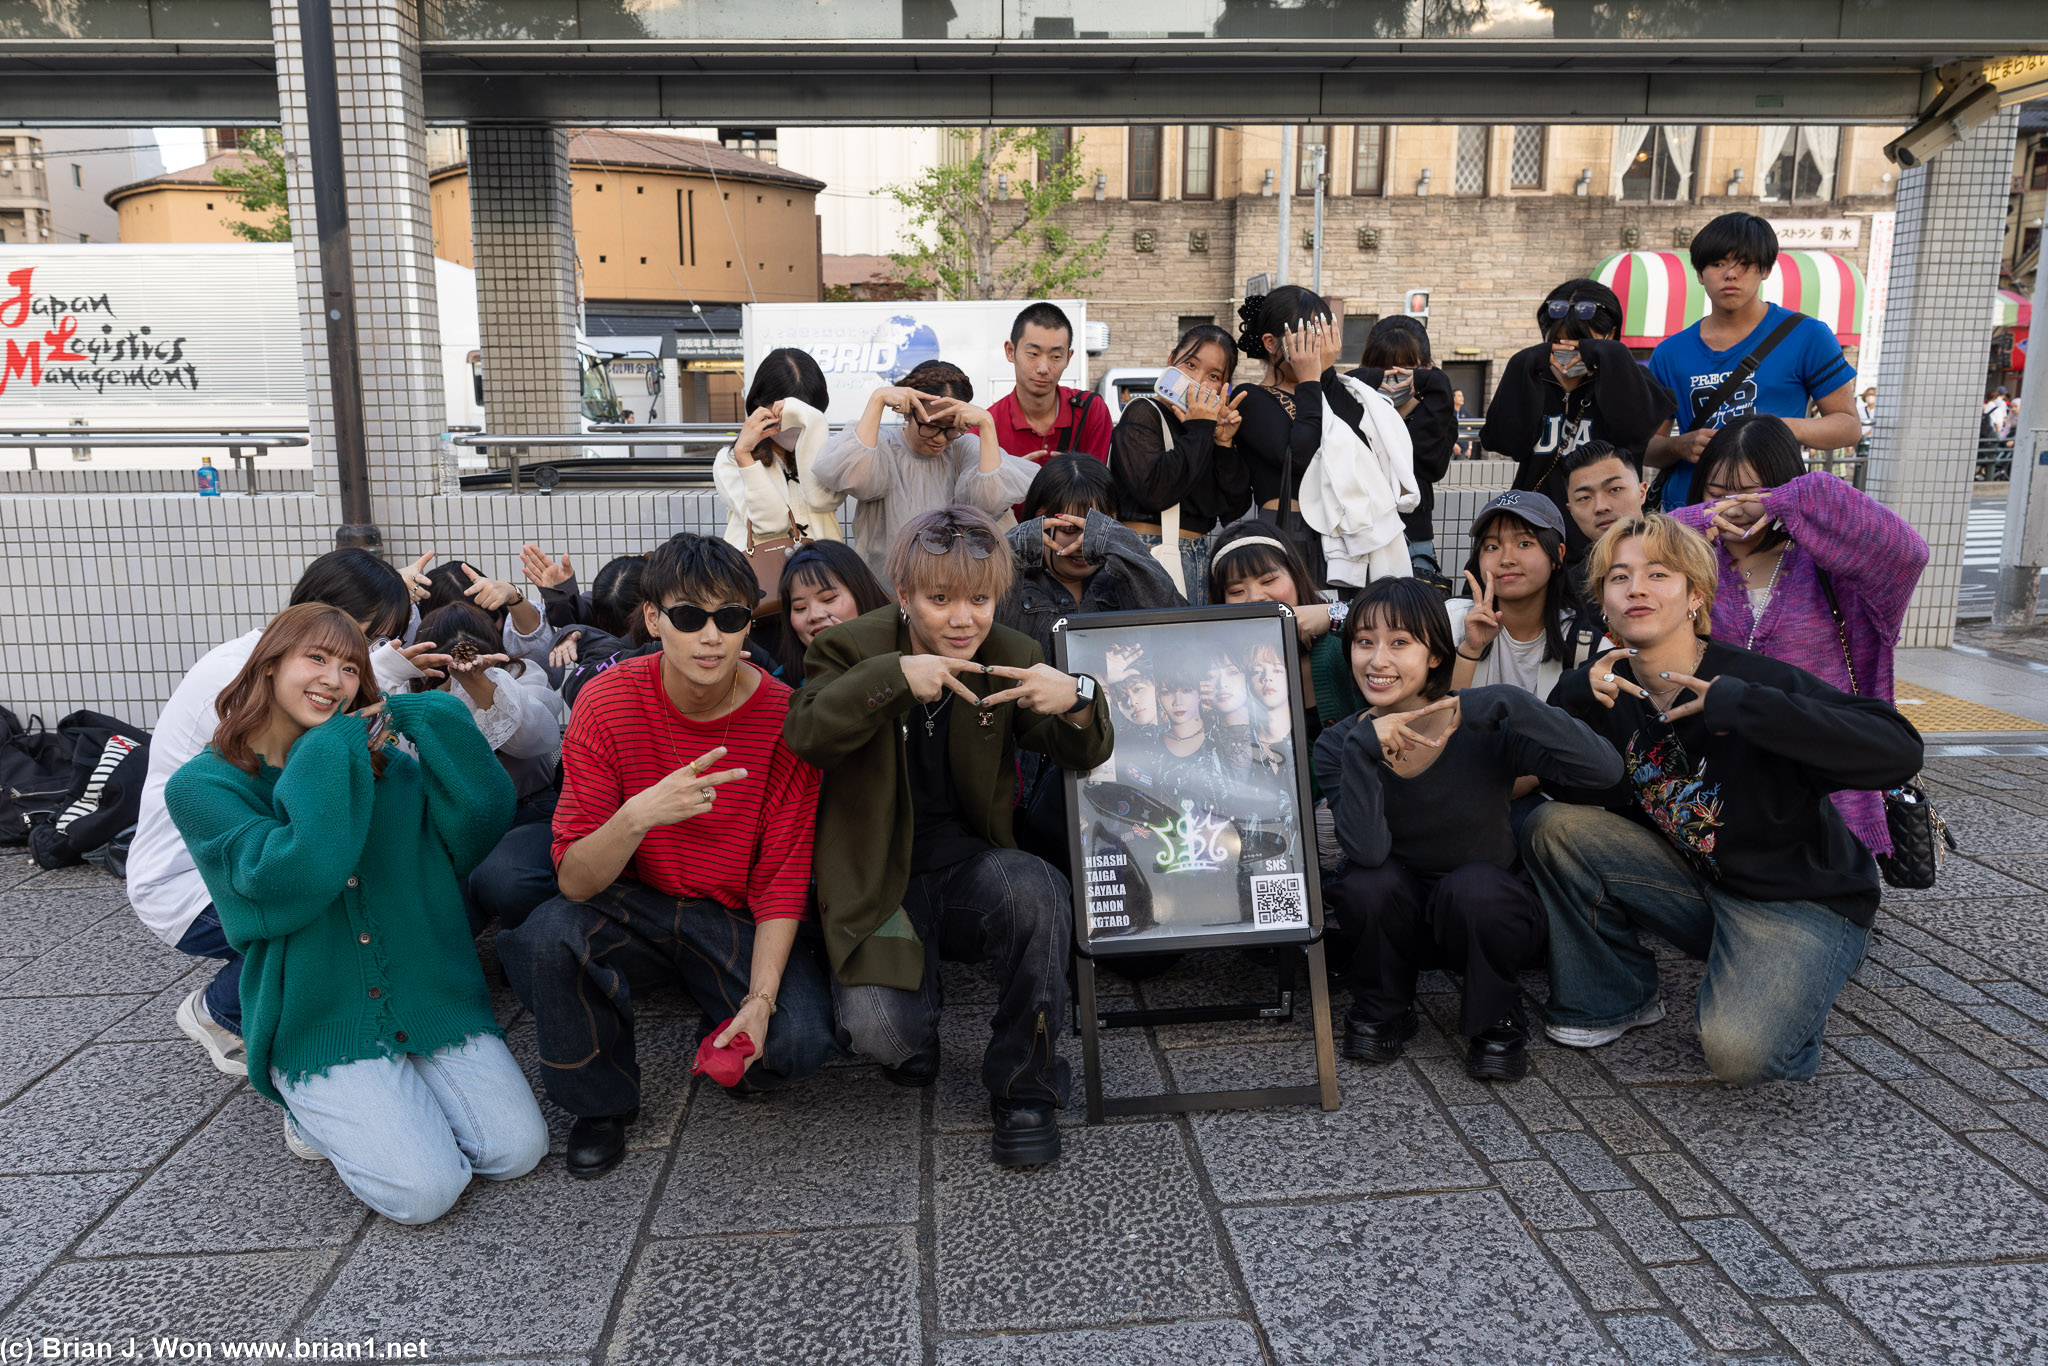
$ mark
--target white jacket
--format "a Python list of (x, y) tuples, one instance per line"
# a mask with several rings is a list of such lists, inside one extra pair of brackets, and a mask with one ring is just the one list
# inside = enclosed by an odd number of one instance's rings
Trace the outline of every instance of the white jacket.
[(1395, 405), (1382, 394), (1348, 375), (1337, 378), (1363, 407), (1362, 438), (1325, 400), (1321, 447), (1304, 472), (1298, 499), (1304, 520), (1321, 534), (1331, 582), (1361, 586), (1378, 577), (1407, 577), (1413, 574), (1400, 515), (1417, 507), (1421, 494), (1413, 469), (1412, 440)]
[(794, 481), (787, 479), (779, 464), (757, 459), (748, 467), (737, 464), (731, 445), (721, 449), (715, 457), (712, 473), (716, 490), (729, 510), (726, 541), (745, 552), (748, 547), (747, 525), (751, 522), (755, 541), (784, 536), (793, 522), (803, 527), (802, 534), (812, 539), (843, 540), (836, 513), (844, 495), (833, 495), (819, 485), (811, 470), (816, 456), (831, 434), (823, 414), (794, 398), (783, 400), (782, 426), (799, 432), (795, 458), (798, 476)]

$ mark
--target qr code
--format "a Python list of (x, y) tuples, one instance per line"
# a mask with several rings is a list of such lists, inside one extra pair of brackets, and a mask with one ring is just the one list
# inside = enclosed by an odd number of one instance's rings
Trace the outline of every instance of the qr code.
[(1250, 880), (1255, 925), (1261, 928), (1307, 927), (1309, 923), (1303, 875), (1298, 873), (1252, 876)]

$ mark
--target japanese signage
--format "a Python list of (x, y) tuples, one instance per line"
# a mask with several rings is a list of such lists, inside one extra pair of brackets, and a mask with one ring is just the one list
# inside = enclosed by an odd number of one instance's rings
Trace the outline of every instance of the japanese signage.
[(1855, 248), (1860, 242), (1863, 220), (1859, 218), (1840, 218), (1836, 219), (1800, 219), (1770, 220), (1772, 228), (1777, 233), (1779, 248), (1821, 249), (1826, 250)]

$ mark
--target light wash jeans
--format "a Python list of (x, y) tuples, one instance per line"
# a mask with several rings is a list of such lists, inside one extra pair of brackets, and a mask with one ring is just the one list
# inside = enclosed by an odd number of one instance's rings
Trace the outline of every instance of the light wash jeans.
[(1662, 836), (1604, 809), (1552, 801), (1532, 814), (1521, 833), (1524, 859), (1549, 918), (1551, 994), (1547, 1018), (1560, 1026), (1599, 1028), (1628, 1023), (1657, 998), (1660, 983), (1654, 955), (1638, 941), (1637, 927), (1651, 931), (1706, 964), (1694, 1018), (1708, 1064), (1718, 1079), (1735, 1084), (1811, 1078), (1819, 1066), (1824, 1025), (1836, 996), (1863, 959), (1871, 931), (1812, 901), (1757, 901), (1733, 895), (1696, 872)]
[(548, 1130), (526, 1078), (501, 1038), (480, 1034), (431, 1054), (373, 1058), (346, 1063), (288, 1085), (276, 1068), (270, 1073), (305, 1141), (329, 1159), (349, 1189), (374, 1210), (399, 1223), (424, 1224), (440, 1217), (454, 1204), (474, 1175), (499, 1182), (531, 1172), (548, 1151)]

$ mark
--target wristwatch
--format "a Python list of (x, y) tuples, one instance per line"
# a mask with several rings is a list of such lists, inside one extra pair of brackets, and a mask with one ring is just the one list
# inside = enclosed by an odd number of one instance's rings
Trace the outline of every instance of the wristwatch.
[(1097, 694), (1097, 687), (1094, 679), (1087, 675), (1074, 675), (1077, 689), (1077, 702), (1063, 714), (1070, 715), (1083, 711), (1094, 704)]

